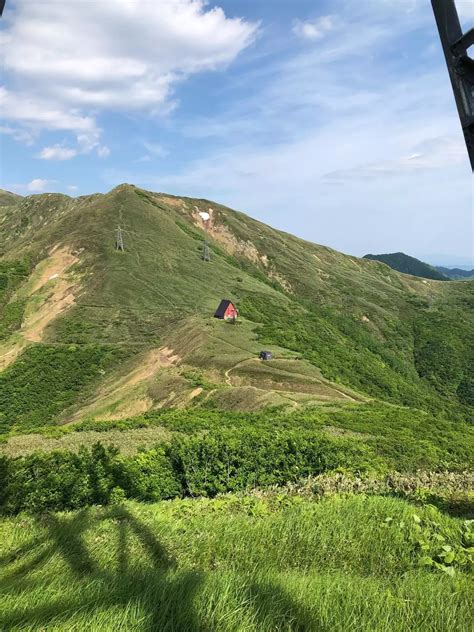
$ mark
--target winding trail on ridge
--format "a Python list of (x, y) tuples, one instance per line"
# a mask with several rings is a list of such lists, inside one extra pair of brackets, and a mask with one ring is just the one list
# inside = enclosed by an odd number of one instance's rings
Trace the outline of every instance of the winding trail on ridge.
[[(225, 381), (228, 386), (233, 386), (232, 383), (230, 373), (240, 366), (246, 363), (253, 363), (261, 361), (254, 358), (248, 358), (238, 362), (225, 371)], [(323, 378), (319, 380), (319, 384), (325, 385), (332, 389), (336, 393), (337, 393), (343, 398), (352, 402), (357, 402), (358, 400), (344, 392), (336, 388), (332, 382)], [(277, 389), (274, 390), (277, 392), (283, 397), (291, 401), (294, 405), (298, 406), (297, 402), (291, 398), (287, 395), (283, 395), (284, 391), (280, 391)]]
[(230, 376), (230, 372), (234, 370), (239, 366), (245, 363), (251, 362), (255, 362), (255, 358), (248, 358), (238, 362), (234, 365), (225, 371), (225, 379), (226, 383), (228, 386), (232, 386), (232, 384)]

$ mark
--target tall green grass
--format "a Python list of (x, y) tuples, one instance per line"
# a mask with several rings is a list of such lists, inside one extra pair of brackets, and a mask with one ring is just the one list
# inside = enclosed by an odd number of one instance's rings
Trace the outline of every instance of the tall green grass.
[(455, 569), (453, 576), (423, 566), (423, 552), (411, 536), (415, 523), (436, 531), (448, 547), (459, 548), (463, 535), (463, 523), (431, 508), (417, 509), (404, 501), (384, 498), (334, 497), (318, 503), (275, 495), (272, 499), (230, 496), (209, 500), (174, 501), (147, 506), (129, 503), (107, 509), (99, 508), (35, 518), (22, 516), (0, 522), (0, 630), (182, 631), (257, 632), (310, 630), (328, 632), (350, 630), (388, 632), (470, 630), (472, 576), (464, 565)]

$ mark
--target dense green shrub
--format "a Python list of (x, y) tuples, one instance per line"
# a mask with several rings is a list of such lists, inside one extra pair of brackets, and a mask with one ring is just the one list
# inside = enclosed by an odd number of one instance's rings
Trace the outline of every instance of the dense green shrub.
[(210, 435), (185, 437), (174, 439), (169, 450), (176, 471), (180, 473), (183, 488), (186, 494), (210, 496), (227, 491), (239, 490), (254, 486), (280, 485), (336, 468), (349, 468), (366, 469), (376, 462), (372, 451), (367, 446), (346, 440), (329, 438), (311, 431), (283, 431), (271, 433), (258, 430), (219, 431)]
[(26, 301), (24, 300), (19, 300), (17, 301), (12, 301), (5, 305), (4, 309), (0, 309), (0, 340), (7, 337), (21, 326), (23, 318)]
[(25, 261), (0, 261), (0, 340), (6, 338), (14, 331), (20, 327), (23, 317), (26, 300), (13, 300), (15, 291), (27, 277), (30, 267), (29, 262)]
[(139, 452), (133, 459), (122, 459), (118, 465), (118, 471), (117, 482), (120, 487), (125, 490), (130, 497), (145, 501), (155, 501), (180, 496), (182, 492), (182, 488), (170, 456), (162, 445), (151, 450)]
[(4, 506), (7, 496), (7, 483), (9, 476), (9, 469), (11, 461), (7, 457), (0, 455), (0, 508)]
[(36, 345), (28, 347), (18, 360), (0, 374), (0, 411), (4, 416), (4, 425), (12, 426), (16, 425), (25, 429), (47, 424), (72, 403), (76, 401), (78, 396), (85, 393), (93, 381), (101, 377), (107, 367), (116, 359), (125, 353), (121, 350), (111, 346), (91, 344), (92, 345)]
[(474, 343), (474, 324), (465, 309), (452, 305), (435, 310), (418, 313), (407, 307), (402, 319), (391, 319), (368, 326), (355, 313), (309, 301), (285, 305), (269, 302), (263, 295), (251, 294), (239, 300), (241, 314), (260, 324), (256, 331), (262, 344), (275, 344), (298, 352), (306, 359), (320, 368), (327, 379), (349, 385), (358, 390), (386, 401), (435, 412), (446, 411), (467, 418), (473, 413), (460, 407), (468, 404), (465, 385), (472, 375), (472, 360), (469, 349)]
[[(427, 413), (419, 410), (400, 407), (374, 401), (361, 404), (319, 406), (308, 409), (290, 411), (280, 408), (267, 409), (254, 412), (244, 412), (198, 408), (190, 409), (155, 409), (134, 418), (110, 420), (90, 420), (62, 426), (45, 426), (31, 430), (35, 435), (30, 445), (25, 435), (23, 454), (31, 453), (37, 444), (38, 434), (45, 435), (44, 449), (54, 449), (49, 437), (59, 438), (72, 433), (120, 431), (130, 431), (149, 427), (162, 428), (167, 435), (202, 435), (206, 433), (214, 434), (216, 429), (235, 432), (252, 431), (268, 434), (280, 433), (287, 430), (318, 433), (331, 438), (341, 436), (355, 443), (370, 445), (375, 455), (385, 463), (387, 469), (409, 472), (421, 469), (437, 471), (460, 471), (474, 467), (474, 425), (439, 414)], [(145, 446), (139, 441), (140, 445), (148, 448), (153, 446), (152, 442)], [(5, 443), (8, 435), (3, 435)]]
[(0, 486), (3, 491), (2, 507), (4, 512), (13, 513), (23, 510), (33, 511), (72, 509), (93, 504), (107, 504), (123, 492), (125, 497), (153, 501), (183, 495), (213, 496), (217, 493), (259, 486), (280, 485), (337, 468), (364, 470), (374, 466), (376, 459), (369, 447), (346, 440), (325, 437), (313, 432), (284, 431), (273, 433), (244, 430), (240, 431), (225, 431), (216, 435), (184, 436), (173, 440), (171, 444), (140, 452), (132, 457), (120, 456), (114, 448), (106, 448), (99, 443), (90, 450), (83, 448), (76, 454), (66, 451), (55, 451), (0, 461)]
[(65, 451), (55, 451), (47, 454), (39, 453), (13, 460), (0, 466), (0, 486), (3, 490), (3, 507), (6, 512), (13, 513), (23, 510), (36, 511), (72, 509), (94, 504), (107, 504), (115, 484), (117, 450), (110, 448), (104, 448), (101, 444), (97, 444), (90, 450), (83, 449), (77, 454)]
[(474, 375), (471, 373), (465, 375), (459, 384), (457, 390), (457, 394), (460, 401), (467, 406), (474, 407)]
[(473, 364), (474, 332), (471, 319), (467, 318), (463, 310), (455, 309), (437, 310), (434, 314), (422, 314), (416, 319), (414, 327), (415, 335), (414, 355), (415, 365), (419, 375), (432, 385), (438, 393), (446, 397), (458, 397), (462, 404), (473, 405), (468, 395), (466, 398), (466, 387), (473, 378)]

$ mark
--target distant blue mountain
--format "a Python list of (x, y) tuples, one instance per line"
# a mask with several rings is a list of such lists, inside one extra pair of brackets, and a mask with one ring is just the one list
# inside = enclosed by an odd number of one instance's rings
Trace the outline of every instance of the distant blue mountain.
[(436, 266), (436, 270), (445, 276), (453, 280), (463, 280), (474, 279), (474, 269), (466, 269), (457, 267), (455, 268), (450, 268), (442, 266)]

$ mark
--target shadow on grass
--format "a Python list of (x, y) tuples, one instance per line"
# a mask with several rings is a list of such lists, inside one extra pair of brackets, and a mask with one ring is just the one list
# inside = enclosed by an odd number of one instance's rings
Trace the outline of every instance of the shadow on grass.
[[(45, 530), (45, 535), (5, 556), (4, 562), (21, 561), (20, 565), (3, 579), (0, 589), (5, 595), (23, 595), (23, 601), (29, 590), (40, 588), (42, 583), (35, 574), (51, 557), (60, 556), (69, 567), (77, 583), (76, 594), (72, 596), (54, 597), (48, 602), (29, 607), (23, 605), (0, 614), (0, 630), (11, 630), (19, 628), (48, 629), (49, 625), (62, 625), (68, 630), (68, 622), (80, 612), (80, 622), (87, 626), (97, 612), (103, 614), (109, 609), (126, 611), (135, 607), (140, 614), (133, 629), (148, 632), (163, 631), (206, 632), (222, 630), (218, 621), (204, 621), (197, 612), (196, 603), (206, 577), (205, 573), (195, 570), (178, 569), (176, 562), (150, 528), (124, 507), (114, 507), (99, 513), (86, 508), (72, 516), (51, 514), (39, 520), (39, 526)], [(309, 615), (278, 586), (268, 582), (260, 583), (249, 581), (244, 600), (257, 629), (262, 631), (285, 630), (299, 631), (324, 628), (308, 626)], [(86, 533), (100, 522), (114, 520), (117, 544), (114, 558), (106, 565), (99, 565), (94, 559), (85, 539)], [(146, 560), (139, 566), (131, 556), (129, 537), (133, 534), (146, 553)], [(39, 548), (41, 553), (31, 556)]]
[(474, 502), (468, 498), (453, 499), (447, 500), (433, 498), (435, 499), (430, 499), (430, 503), (434, 505), (443, 513), (452, 517), (466, 519), (470, 520), (474, 519)]
[[(82, 617), (93, 616), (95, 611), (134, 603), (144, 612), (144, 622), (140, 629), (147, 631), (158, 630), (188, 630), (192, 632), (202, 630), (193, 612), (193, 600), (201, 581), (200, 573), (176, 572), (176, 564), (150, 529), (126, 509), (122, 507), (116, 507), (97, 517), (92, 517), (91, 510), (85, 509), (70, 517), (51, 514), (41, 520), (40, 525), (46, 532), (44, 538), (39, 538), (4, 557), (4, 562), (11, 562), (27, 556), (16, 569), (2, 581), (1, 592), (19, 593), (39, 584), (30, 576), (51, 557), (58, 555), (67, 563), (79, 583), (77, 597), (54, 598), (50, 603), (28, 608), (13, 609), (0, 616), (0, 630), (6, 630), (27, 626), (34, 629), (42, 629), (50, 623), (64, 622), (66, 630), (68, 618), (80, 609)], [(112, 519), (116, 522), (117, 535), (116, 566), (111, 568), (100, 567), (93, 559), (84, 539), (85, 533), (100, 521)], [(131, 564), (128, 542), (128, 534), (133, 532), (146, 552), (147, 564), (142, 570)], [(41, 552), (31, 558), (31, 553), (37, 548), (41, 548)]]
[(314, 615), (303, 605), (302, 600), (296, 601), (278, 584), (269, 580), (251, 584), (248, 588), (248, 599), (254, 605), (257, 624), (257, 629), (266, 632), (282, 630), (296, 632), (332, 632), (332, 630), (323, 624), (320, 620), (316, 620)]

